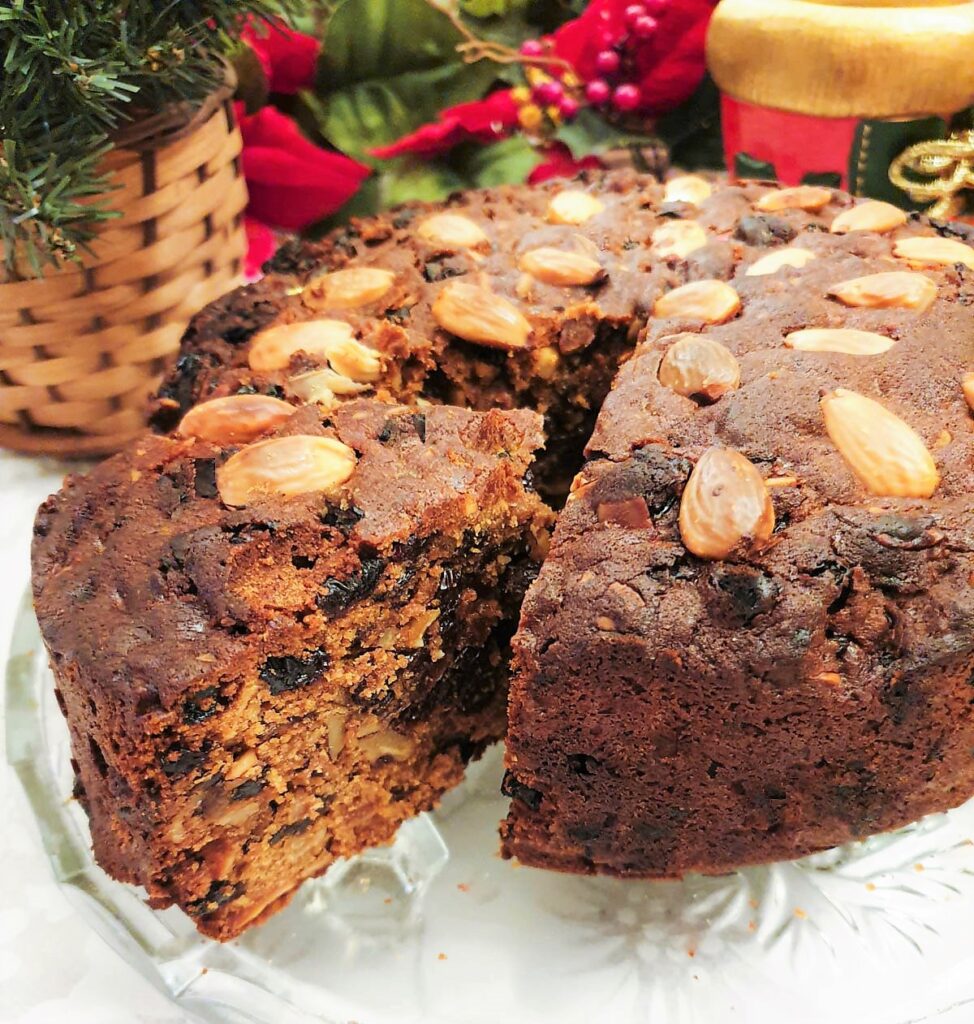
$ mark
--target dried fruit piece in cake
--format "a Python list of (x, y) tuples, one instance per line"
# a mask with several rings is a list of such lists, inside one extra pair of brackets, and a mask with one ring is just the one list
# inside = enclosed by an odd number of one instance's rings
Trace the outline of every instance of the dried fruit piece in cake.
[[(297, 410), (260, 441), (252, 437), (255, 420), (271, 399), (242, 396), (202, 404), (189, 413), (180, 438), (147, 437), (84, 477), (74, 477), (38, 513), (34, 551), (35, 602), (71, 735), (81, 797), (88, 811), (97, 859), (114, 877), (146, 887), (153, 905), (179, 904), (206, 934), (226, 940), (283, 905), (302, 880), (324, 871), (335, 859), (388, 840), (402, 820), (431, 806), (461, 777), (464, 764), (503, 734), (508, 648), (523, 593), (545, 548), (550, 514), (525, 481), (534, 450), (541, 442), (540, 417), (528, 411), (478, 413), (444, 407), (404, 408), (369, 400), (347, 402), (325, 420), (313, 406)], [(241, 414), (239, 430), (227, 437), (232, 408)]]

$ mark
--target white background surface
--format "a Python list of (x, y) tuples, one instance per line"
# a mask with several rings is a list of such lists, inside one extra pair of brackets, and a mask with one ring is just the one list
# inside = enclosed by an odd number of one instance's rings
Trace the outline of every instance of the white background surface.
[[(4, 730), (0, 726), (0, 1023), (5, 1024), (188, 1024), (188, 1019), (130, 968), (87, 927), (54, 882), (17, 781), (2, 755)], [(13, 617), (28, 581), (30, 532), (36, 507), (56, 488), (68, 467), (50, 460), (23, 458), (0, 452), (0, 650), (5, 664)]]

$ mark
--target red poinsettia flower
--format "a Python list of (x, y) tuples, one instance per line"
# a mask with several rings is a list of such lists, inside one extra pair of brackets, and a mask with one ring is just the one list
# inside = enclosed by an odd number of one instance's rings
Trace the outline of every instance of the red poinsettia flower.
[(267, 225), (249, 216), (244, 216), (244, 224), (248, 247), (244, 262), (244, 275), (248, 281), (260, 277), (263, 264), (273, 256), (277, 248), (278, 240), (273, 230)]
[(595, 155), (588, 155), (576, 161), (568, 146), (560, 141), (546, 147), (541, 153), (542, 159), (529, 175), (526, 181), (531, 184), (537, 184), (556, 177), (572, 177), (586, 169), (596, 169), (603, 166), (602, 161)]
[(256, 24), (251, 20), (242, 31), (241, 38), (254, 51), (265, 75), (270, 93), (293, 94), (312, 86), (321, 43), (313, 37), (291, 29), (281, 21)]
[[(641, 99), (637, 109), (644, 114), (657, 115), (675, 107), (690, 97), (700, 83), (705, 72), (705, 40), (707, 28), (717, 0), (669, 0), (656, 14), (658, 30), (644, 38), (630, 39), (628, 44), (636, 72), (631, 80), (639, 88)], [(579, 17), (564, 24), (551, 36), (556, 54), (569, 62), (584, 81), (600, 77), (596, 62), (599, 52), (614, 48), (628, 33), (624, 11), (634, 0), (592, 0)]]
[(425, 156), (432, 156), (446, 151), (463, 141), (471, 139), (483, 142), (491, 142), (501, 138), (518, 124), (518, 108), (510, 90), (501, 90), (492, 93), (484, 99), (456, 105), (441, 111), (437, 121), (425, 125), (391, 144), (373, 149), (372, 155), (381, 159), (387, 159), (410, 153)]
[(266, 107), (247, 117), (240, 102), (235, 105), (244, 144), (242, 163), (250, 197), (247, 214), (268, 225), (292, 231), (297, 231), (333, 212), (350, 199), (370, 172), (368, 167), (346, 156), (317, 147), (301, 133), (296, 124), (274, 107)]

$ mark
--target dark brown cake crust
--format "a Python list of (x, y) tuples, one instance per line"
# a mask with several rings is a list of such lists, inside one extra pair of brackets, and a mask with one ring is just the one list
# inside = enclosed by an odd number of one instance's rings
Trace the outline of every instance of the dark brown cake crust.
[[(661, 291), (728, 264), (727, 243), (716, 239), (686, 260), (652, 258), (653, 235), (672, 218), (693, 211), (686, 203), (663, 203), (664, 188), (652, 177), (625, 171), (583, 175), (573, 182), (553, 181), (539, 187), (513, 186), (458, 194), (444, 204), (413, 204), (366, 219), (355, 219), (320, 242), (289, 246), (267, 265), (268, 275), (257, 284), (228, 295), (197, 316), (186, 335), (175, 370), (161, 388), (154, 422), (159, 429), (170, 430), (193, 403), (246, 388), (289, 399), (288, 381), (295, 371), (315, 364), (313, 359), (275, 372), (254, 373), (247, 364), (253, 337), (272, 324), (328, 318), (351, 322), (358, 340), (384, 354), (383, 373), (374, 386), (378, 397), (398, 401), (421, 399), (479, 409), (531, 407), (545, 415), (547, 443), (535, 471), (542, 494), (563, 500), (616, 369), (632, 347), (639, 326)], [(433, 313), (438, 295), (457, 282), (482, 286), (523, 313), (534, 331), (523, 348), (473, 343), (442, 329)], [(376, 268), (394, 273), (394, 284), (376, 300), (349, 307), (309, 306), (303, 290), (327, 273), (354, 267)], [(551, 284), (519, 268), (525, 253), (551, 247), (596, 259), (605, 268), (590, 285)], [(466, 219), (485, 233), (483, 245), (450, 245), (422, 237), (428, 219), (443, 212)], [(551, 200), (568, 192), (594, 196), (603, 208), (578, 223), (552, 223)], [(699, 212), (703, 225), (712, 221), (709, 204)], [(719, 204), (713, 209), (719, 220), (729, 216)]]
[[(505, 853), (533, 866), (635, 877), (673, 877), (692, 871), (716, 874), (744, 864), (797, 857), (953, 807), (974, 795), (974, 588), (974, 519), (971, 511), (972, 417), (961, 379), (974, 367), (974, 247), (955, 262), (917, 264), (895, 253), (905, 238), (964, 238), (967, 232), (915, 218), (883, 233), (822, 231), (852, 200), (839, 194), (813, 216), (792, 210), (776, 211), (770, 237), (753, 228), (769, 218), (754, 209), (768, 189), (754, 184), (712, 199), (737, 212), (724, 237), (740, 240), (720, 277), (738, 291), (743, 309), (724, 322), (653, 316), (603, 408), (588, 450), (590, 458), (559, 521), (550, 554), (523, 607), (509, 717), (507, 791), (513, 800), (503, 835)], [(686, 550), (679, 517), (686, 483), (695, 464), (716, 445), (743, 453), (767, 483), (777, 522), (765, 544), (744, 543), (725, 557), (703, 559)], [(839, 388), (865, 395), (909, 424), (929, 451), (940, 477), (931, 497), (884, 497), (868, 491), (825, 428), (821, 400)], [(740, 382), (711, 401), (682, 395), (660, 381), (661, 362), (681, 331), (721, 343), (739, 364)], [(893, 271), (921, 275), (937, 285), (937, 297), (927, 309), (847, 306), (828, 293), (847, 280)], [(891, 343), (886, 352), (864, 355), (786, 348), (785, 337), (806, 328), (868, 330)], [(786, 245), (809, 250), (816, 259), (761, 277), (745, 273), (757, 259)], [(867, 431), (880, 450), (890, 426), (877, 418)]]
[(333, 438), (351, 449), (357, 461), (349, 481), (327, 493), (259, 496), (236, 510), (221, 502), (233, 449), (196, 440), (148, 437), (49, 498), (38, 515), (34, 551), (35, 602), (70, 730), (80, 795), (89, 813), (96, 857), (115, 877), (145, 886), (155, 906), (177, 902), (206, 934), (226, 940), (282, 904), (303, 879), (322, 872), (334, 859), (389, 840), (402, 820), (429, 807), (462, 776), (464, 764), (503, 734), (508, 646), (522, 596), (544, 548), (549, 513), (522, 481), (541, 438), (539, 417), (527, 411), (480, 414), (441, 406), (420, 411), (367, 400), (345, 404), (327, 421), (311, 406), (296, 411), (274, 437)]

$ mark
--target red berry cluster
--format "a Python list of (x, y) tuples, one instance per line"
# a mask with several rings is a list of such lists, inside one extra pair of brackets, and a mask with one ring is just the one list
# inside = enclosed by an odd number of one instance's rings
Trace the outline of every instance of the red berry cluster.
[[(577, 114), (581, 106), (580, 102), (566, 88), (565, 83), (557, 78), (544, 75), (537, 75), (537, 80), (532, 84), (531, 97), (535, 104), (543, 108), (555, 107), (564, 119), (569, 120)], [(524, 42), (520, 48), (520, 53), (527, 58), (538, 58), (547, 55), (547, 47), (539, 40), (532, 39)], [(573, 84), (578, 84), (577, 78)]]
[(668, 5), (668, 0), (642, 0), (626, 7), (624, 13), (625, 30), (621, 36), (607, 42), (607, 46), (596, 55), (596, 66), (601, 76), (591, 80), (586, 84), (585, 95), (589, 102), (595, 106), (609, 106), (620, 112), (629, 112), (638, 109), (643, 99), (639, 85), (626, 79), (632, 72), (632, 53), (639, 45), (655, 35), (659, 28), (659, 19)]

